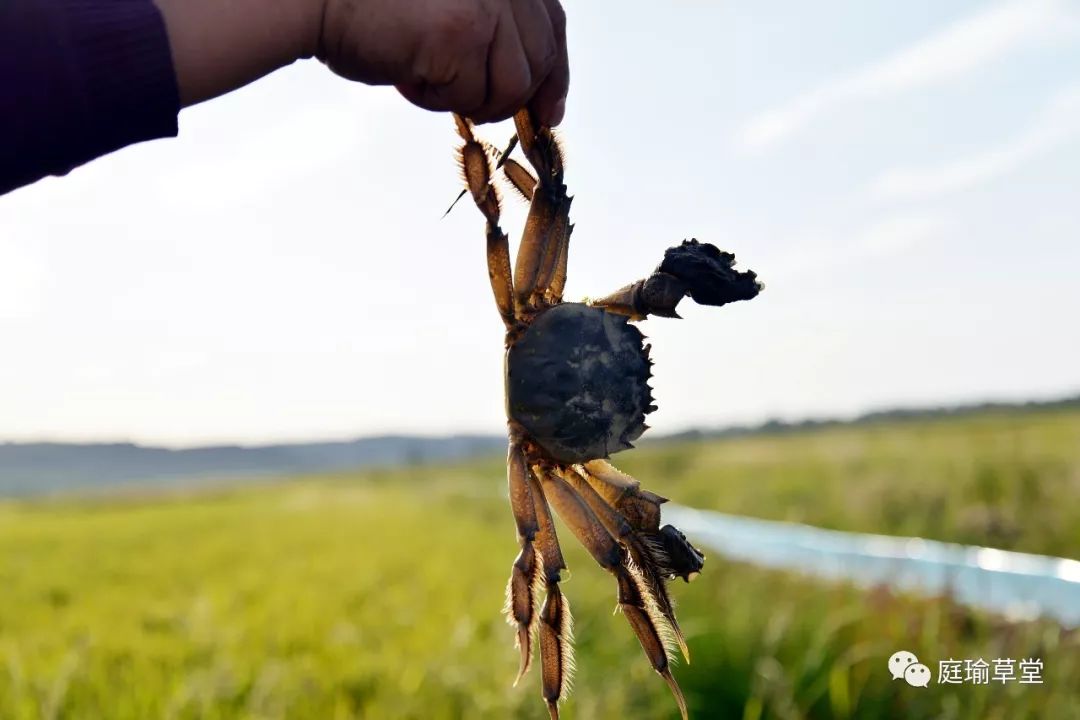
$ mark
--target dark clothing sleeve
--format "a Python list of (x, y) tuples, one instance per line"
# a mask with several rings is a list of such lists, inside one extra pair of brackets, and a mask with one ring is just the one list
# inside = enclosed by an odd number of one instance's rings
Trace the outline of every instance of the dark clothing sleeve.
[(134, 143), (177, 134), (178, 91), (163, 17), (151, 0), (0, 0), (0, 195), (49, 175), (61, 175), (92, 159)]

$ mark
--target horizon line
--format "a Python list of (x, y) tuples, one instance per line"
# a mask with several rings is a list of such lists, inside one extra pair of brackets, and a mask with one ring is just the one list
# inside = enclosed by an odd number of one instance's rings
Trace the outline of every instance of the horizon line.
[[(1032, 397), (1025, 400), (999, 399), (968, 400), (951, 403), (905, 405), (901, 404), (884, 405), (851, 413), (807, 415), (786, 418), (774, 415), (756, 422), (736, 422), (712, 426), (692, 425), (644, 438), (645, 442), (696, 434), (750, 433), (765, 430), (773, 426), (796, 428), (800, 426), (828, 424), (853, 424), (893, 414), (898, 419), (905, 415), (948, 414), (995, 409), (1035, 409), (1080, 403), (1080, 388), (1050, 396)], [(70, 440), (52, 438), (25, 440), (0, 439), (0, 447), (43, 445), (78, 447), (126, 446), (177, 452), (218, 449), (237, 449), (254, 450), (272, 448), (320, 445), (343, 445), (370, 440), (402, 439), (407, 440), (491, 439), (500, 437), (500, 433), (479, 431), (432, 433), (390, 430), (378, 433), (304, 440), (296, 439), (273, 440), (264, 442), (228, 442), (173, 445), (124, 439)]]

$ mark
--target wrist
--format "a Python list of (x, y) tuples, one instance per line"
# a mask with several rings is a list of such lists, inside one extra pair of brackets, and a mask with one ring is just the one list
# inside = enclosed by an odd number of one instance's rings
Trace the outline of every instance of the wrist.
[(318, 46), (325, 0), (181, 0), (154, 0), (165, 21), (182, 105), (187, 106), (212, 98), (242, 86), (298, 59), (312, 56)]

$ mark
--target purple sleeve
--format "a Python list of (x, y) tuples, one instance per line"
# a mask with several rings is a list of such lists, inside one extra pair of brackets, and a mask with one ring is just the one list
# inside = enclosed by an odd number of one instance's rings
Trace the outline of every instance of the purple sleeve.
[(178, 93), (168, 39), (161, 14), (151, 0), (0, 0), (0, 195), (49, 175), (61, 175), (92, 159), (134, 143), (177, 134)]

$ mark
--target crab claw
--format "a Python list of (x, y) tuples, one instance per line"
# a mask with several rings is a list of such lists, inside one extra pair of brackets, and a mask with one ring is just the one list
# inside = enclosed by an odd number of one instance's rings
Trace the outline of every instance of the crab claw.
[(738, 272), (734, 269), (735, 257), (710, 244), (691, 239), (667, 250), (662, 262), (648, 278), (630, 284), (591, 303), (608, 311), (629, 316), (633, 320), (643, 319), (650, 315), (679, 319), (676, 309), (683, 297), (689, 296), (699, 304), (717, 306), (740, 300), (748, 300), (757, 296), (764, 286), (753, 271)]
[(734, 268), (735, 256), (707, 243), (700, 243), (694, 238), (667, 250), (663, 260), (655, 274), (667, 274), (682, 282), (686, 294), (699, 304), (717, 306), (740, 300), (748, 300), (756, 297), (763, 287), (753, 271), (738, 272)]
[(665, 570), (669, 571), (671, 575), (681, 577), (688, 583), (698, 576), (703, 567), (705, 558), (704, 554), (699, 550), (690, 544), (684, 534), (672, 525), (665, 525), (658, 534), (667, 562)]

